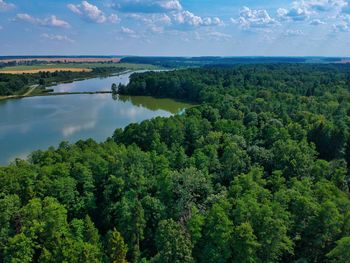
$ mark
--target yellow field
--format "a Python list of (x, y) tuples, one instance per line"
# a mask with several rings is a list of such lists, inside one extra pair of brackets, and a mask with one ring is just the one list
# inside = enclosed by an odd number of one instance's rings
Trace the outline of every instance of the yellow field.
[(92, 69), (84, 68), (50, 68), (44, 69), (46, 68), (43, 68), (39, 69), (21, 70), (15, 70), (17, 69), (11, 70), (0, 70), (0, 73), (7, 74), (30, 74), (42, 72), (52, 72), (61, 71), (80, 72), (88, 72), (92, 71)]

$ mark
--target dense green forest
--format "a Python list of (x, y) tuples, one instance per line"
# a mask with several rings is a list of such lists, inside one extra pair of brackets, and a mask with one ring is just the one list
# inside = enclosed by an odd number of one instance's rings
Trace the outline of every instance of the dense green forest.
[(259, 56), (255, 57), (254, 56), (240, 57), (219, 57), (211, 56), (205, 57), (126, 57), (121, 59), (121, 62), (129, 63), (133, 63), (150, 64), (160, 66), (166, 68), (172, 68), (195, 67), (212, 67), (223, 66), (232, 67), (233, 65), (244, 64), (250, 64), (283, 63), (333, 63), (340, 62), (343, 58), (335, 57), (263, 57)]
[(110, 67), (93, 68), (91, 72), (87, 72), (89, 71), (81, 72), (59, 71), (50, 73), (51, 72), (43, 72), (32, 74), (4, 74), (0, 73), (0, 96), (16, 95), (24, 93), (31, 85), (39, 85), (43, 87), (49, 86), (54, 83), (72, 81), (76, 79), (97, 77), (98, 76), (121, 72), (126, 69), (122, 67), (116, 67), (112, 66)]
[(29, 161), (16, 160), (11, 166), (0, 168), (0, 258), (2, 262), (70, 262), (209, 263), (326, 262), (349, 263), (350, 253), (350, 201), (349, 194), (350, 142), (349, 133), (350, 117), (350, 65), (269, 64), (265, 65), (248, 65), (230, 68), (196, 69), (134, 74), (128, 86), (119, 86), (119, 94), (164, 96), (193, 101), (198, 105), (179, 115), (168, 118), (157, 118), (116, 130), (112, 137), (99, 144), (91, 140), (70, 144), (63, 142), (57, 149), (32, 152)]

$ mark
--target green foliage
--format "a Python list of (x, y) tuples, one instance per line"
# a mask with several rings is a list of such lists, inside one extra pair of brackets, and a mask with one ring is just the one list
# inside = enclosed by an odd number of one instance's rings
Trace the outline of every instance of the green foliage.
[(131, 94), (165, 96), (196, 101), (199, 105), (171, 118), (157, 118), (116, 130), (112, 137), (99, 144), (90, 139), (72, 144), (64, 142), (58, 147), (32, 153), (29, 161), (16, 160), (13, 164), (0, 168), (0, 262), (216, 262), (254, 263), (273, 262), (349, 262), (350, 210), (349, 188), (350, 184), (350, 146), (349, 133), (350, 91), (348, 85), (348, 65), (243, 65), (225, 69), (194, 69), (163, 72), (151, 72), (133, 75), (128, 86), (117, 87), (120, 91)]
[[(32, 85), (49, 86), (54, 83), (72, 81), (76, 79), (80, 79), (89, 78), (100, 76), (106, 76), (111, 74), (120, 72), (125, 71), (126, 68), (121, 66), (117, 67), (112, 66), (102, 67), (97, 67), (92, 69), (92, 71), (77, 72), (65, 71), (59, 71), (53, 72), (45, 71), (45, 65), (42, 72), (31, 74), (5, 74), (0, 72), (0, 96), (16, 95), (24, 93), (27, 88)], [(23, 67), (24, 70), (32, 69), (32, 67)], [(21, 69), (15, 68), (13, 70), (19, 70)], [(7, 70), (12, 70), (11, 67)]]
[(158, 253), (155, 259), (156, 262), (169, 263), (190, 263), (194, 261), (191, 254), (192, 245), (187, 234), (181, 225), (171, 219), (169, 220), (164, 220), (160, 222), (157, 230), (156, 241)]
[(127, 263), (126, 259), (126, 255), (128, 250), (127, 246), (125, 243), (123, 238), (119, 232), (115, 229), (114, 230), (109, 232), (108, 235), (107, 245), (108, 247), (108, 251), (107, 253), (109, 258), (109, 262), (114, 263)]
[(337, 244), (335, 248), (327, 254), (327, 257), (332, 261), (330, 262), (345, 263), (349, 263), (350, 261), (350, 237), (345, 237), (336, 242)]

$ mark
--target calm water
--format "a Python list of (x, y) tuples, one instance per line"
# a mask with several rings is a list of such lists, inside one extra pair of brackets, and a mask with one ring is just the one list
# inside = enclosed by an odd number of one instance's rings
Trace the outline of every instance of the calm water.
[[(76, 81), (71, 83), (67, 83), (59, 84), (49, 88), (54, 89), (54, 92), (83, 92), (106, 91), (111, 91), (111, 85), (114, 83), (118, 84), (119, 83), (126, 85), (129, 81), (129, 77), (134, 72), (130, 72), (128, 73), (114, 76), (101, 78), (85, 79), (87, 80)], [(145, 72), (143, 71), (136, 71), (139, 72)]]
[(31, 151), (39, 149), (46, 149), (50, 146), (56, 146), (62, 141), (74, 142), (80, 139), (92, 138), (98, 141), (102, 141), (111, 136), (116, 128), (124, 127), (133, 122), (138, 122), (158, 116), (162, 116), (166, 117), (179, 112), (191, 105), (167, 99), (158, 99), (147, 97), (127, 97), (123, 96), (113, 99), (110, 94), (96, 94), (92, 95), (71, 95), (36, 97), (4, 101), (0, 101), (0, 164), (4, 165), (8, 163), (16, 157), (25, 158)]

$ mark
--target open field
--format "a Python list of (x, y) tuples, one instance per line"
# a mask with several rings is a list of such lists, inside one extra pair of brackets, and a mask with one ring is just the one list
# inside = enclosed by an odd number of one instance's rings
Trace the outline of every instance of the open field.
[(92, 69), (86, 68), (48, 68), (44, 69), (37, 69), (19, 70), (0, 70), (0, 73), (9, 74), (31, 74), (38, 73), (43, 71), (48, 72), (64, 71), (77, 72), (87, 72), (92, 71)]
[(153, 70), (159, 69), (159, 67), (157, 66), (146, 64), (119, 63), (52, 63), (54, 64), (30, 65), (23, 65), (6, 67), (0, 68), (0, 73), (11, 74), (33, 73), (37, 73), (41, 71), (47, 71), (51, 72), (60, 71), (70, 71), (75, 72), (90, 71), (94, 68), (113, 67), (124, 68), (130, 70), (140, 70), (144, 69)]
[(15, 62), (19, 63), (24, 62), (38, 61), (47, 62), (52, 62), (75, 63), (79, 63), (90, 62), (88, 63), (97, 62), (109, 62), (118, 63), (120, 60), (120, 58), (97, 58), (99, 57), (93, 58), (83, 58), (77, 57), (79, 58), (69, 57), (56, 57), (58, 58), (53, 57), (47, 58), (43, 57), (40, 57), (36, 58), (22, 58), (4, 59), (0, 59), (0, 62), (8, 63), (9, 62)]

